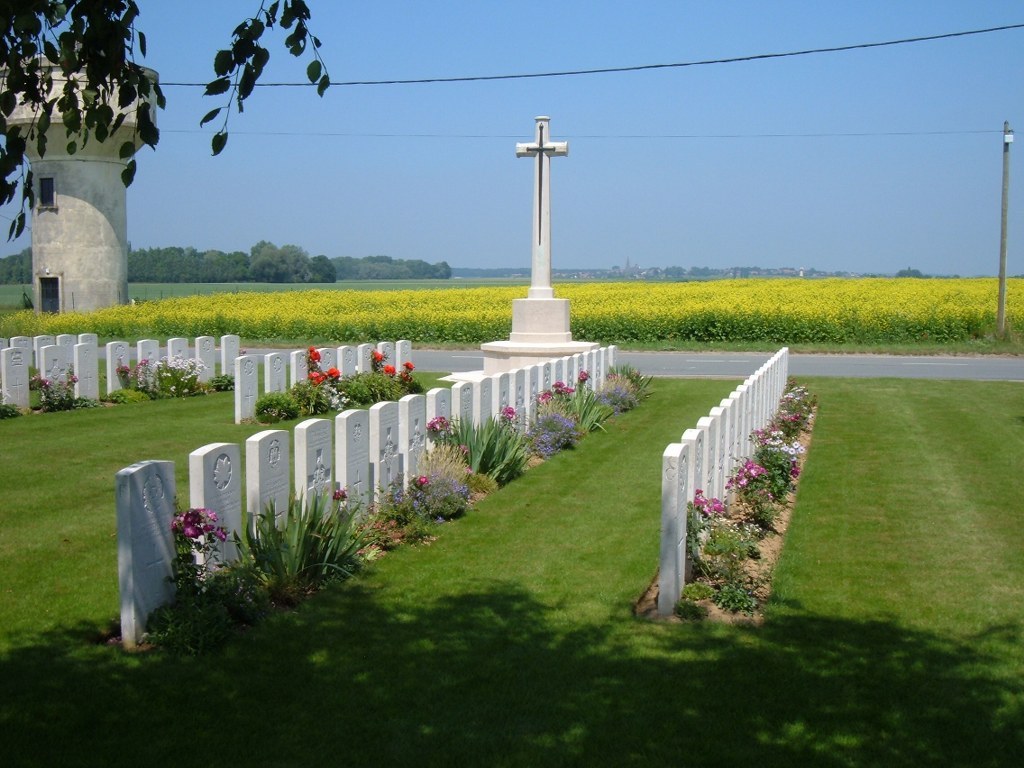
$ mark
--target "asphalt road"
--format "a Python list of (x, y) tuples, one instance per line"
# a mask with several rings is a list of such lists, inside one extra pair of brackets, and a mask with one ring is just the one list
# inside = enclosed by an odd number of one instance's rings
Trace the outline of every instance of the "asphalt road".
[[(848, 378), (903, 378), (1024, 381), (1024, 358), (987, 356), (912, 356), (795, 354), (790, 356), (790, 373), (795, 376), (818, 376)], [(672, 352), (619, 352), (619, 362), (632, 365), (646, 375), (680, 377), (713, 377), (744, 378), (752, 373), (772, 355), (765, 353)], [(414, 346), (412, 360), (419, 370), (455, 372), (483, 369), (483, 355), (473, 350), (440, 350), (418, 349)]]

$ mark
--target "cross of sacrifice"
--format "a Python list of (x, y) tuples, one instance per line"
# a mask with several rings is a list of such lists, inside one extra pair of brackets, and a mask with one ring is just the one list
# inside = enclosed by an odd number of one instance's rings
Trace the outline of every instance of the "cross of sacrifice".
[(535, 174), (531, 285), (527, 296), (532, 299), (542, 299), (553, 298), (553, 291), (551, 283), (550, 208), (550, 157), (568, 156), (568, 142), (551, 142), (547, 140), (550, 117), (539, 115), (536, 119), (536, 134), (534, 143), (516, 143), (515, 153), (517, 157), (536, 157)]

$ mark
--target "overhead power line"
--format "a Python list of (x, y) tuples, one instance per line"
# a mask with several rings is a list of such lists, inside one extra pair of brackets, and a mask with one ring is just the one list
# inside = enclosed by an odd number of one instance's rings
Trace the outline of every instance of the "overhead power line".
[[(335, 86), (372, 86), (447, 83), (546, 78), (632, 72), (661, 69), (680, 68), (746, 62), (868, 49), (964, 37), (1024, 28), (1024, 23), (980, 29), (884, 41), (818, 48), (786, 52), (757, 54), (734, 57), (681, 62), (533, 73), (401, 79), (331, 82)], [(257, 87), (316, 87), (317, 83), (301, 82), (283, 82), (279, 83), (257, 83)], [(183, 82), (161, 82), (161, 86), (194, 87), (206, 87), (207, 83)]]
[[(691, 134), (564, 134), (566, 139), (587, 139), (612, 140), (635, 139), (746, 139), (769, 138), (808, 138), (948, 136), (1002, 133), (1001, 130), (983, 130), (884, 131), (844, 132), (762, 133)], [(328, 131), (240, 131), (233, 131), (231, 135), (329, 137), (348, 138), (404, 138), (455, 139), (517, 139), (522, 137), (518, 134), (399, 133), (364, 133)], [(163, 129), (163, 133), (206, 133), (201, 129)]]

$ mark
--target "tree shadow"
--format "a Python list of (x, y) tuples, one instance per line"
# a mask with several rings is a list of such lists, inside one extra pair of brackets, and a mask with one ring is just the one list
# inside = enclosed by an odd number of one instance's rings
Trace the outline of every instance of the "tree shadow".
[(5, 694), (0, 701), (0, 723), (6, 765), (108, 764), (127, 755), (140, 764), (194, 764), (224, 759), (246, 765), (292, 765), (347, 761), (362, 765), (763, 765), (1005, 766), (1024, 764), (1024, 691), (1019, 677), (1021, 625), (992, 627), (982, 636), (961, 642), (884, 621), (855, 621), (784, 612), (759, 629), (655, 624), (620, 617), (581, 626), (512, 584), (493, 581), (472, 592), (439, 597), (428, 604), (405, 604), (391, 589), (353, 581), (240, 637), (219, 655), (182, 660), (159, 653), (137, 654), (81, 643), (84, 627), (37, 639), (0, 657)]

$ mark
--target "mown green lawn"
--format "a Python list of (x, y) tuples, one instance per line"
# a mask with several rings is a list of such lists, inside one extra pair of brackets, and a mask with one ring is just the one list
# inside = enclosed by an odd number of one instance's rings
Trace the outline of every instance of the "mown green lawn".
[(240, 440), (254, 428), (230, 425), (230, 401), (164, 402), (104, 411), (36, 416), (0, 423), (0, 481), (5, 503), (0, 514), (0, 681), (0, 733), (7, 765), (108, 765), (127, 755), (138, 764), (199, 764), (213, 760), (256, 765), (620, 765), (1015, 766), (1024, 762), (1024, 504), (1024, 391), (1019, 384), (821, 379), (807, 382), (822, 404), (766, 623), (761, 628), (653, 623), (633, 618), (630, 606), (654, 576), (658, 547), (660, 453), (735, 385), (725, 381), (658, 381), (651, 401), (485, 500), (432, 544), (390, 554), (368, 572), (245, 634), (217, 655), (196, 660), (124, 652), (89, 642), (117, 613), (112, 472), (138, 458), (171, 458), (183, 464), (188, 451), (212, 440)]

